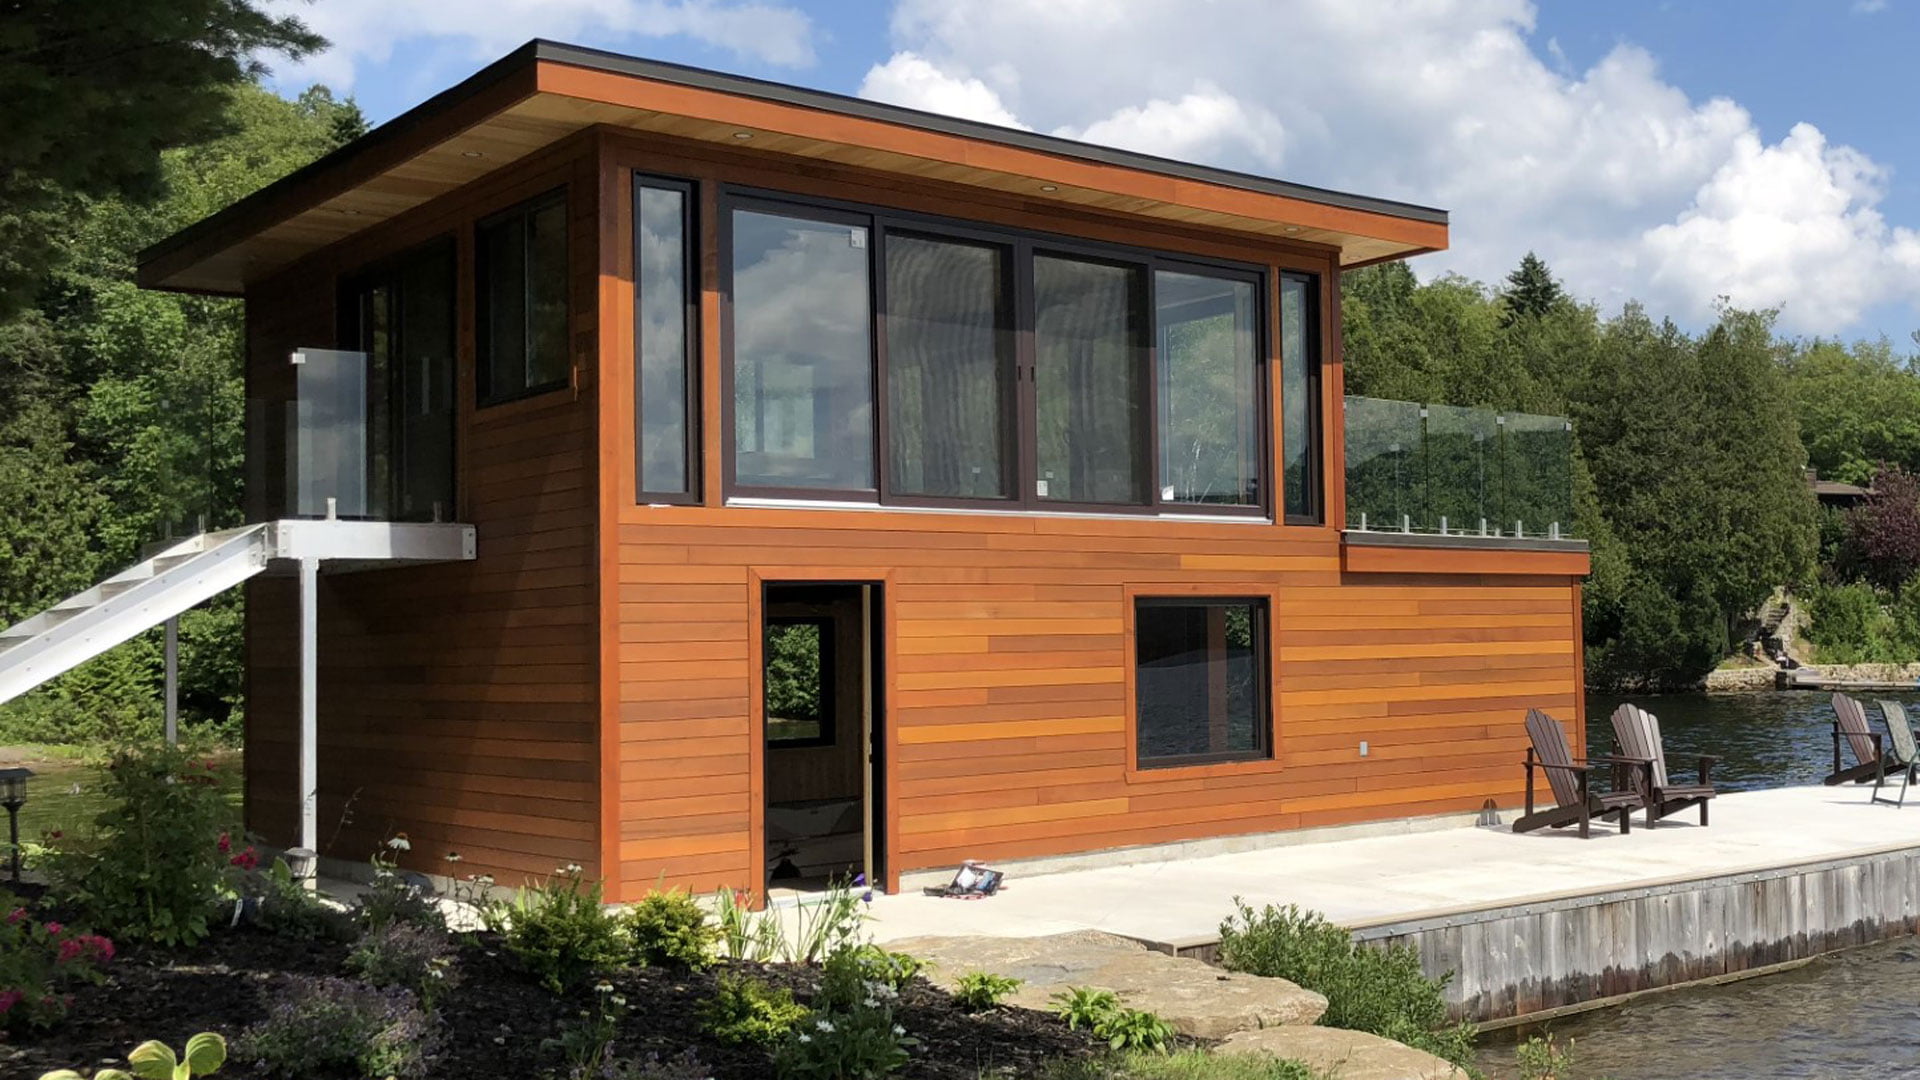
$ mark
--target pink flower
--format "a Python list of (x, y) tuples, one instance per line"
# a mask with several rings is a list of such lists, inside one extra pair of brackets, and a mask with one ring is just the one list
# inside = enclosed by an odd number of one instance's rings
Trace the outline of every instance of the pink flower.
[(229, 861), (231, 865), (250, 871), (256, 868), (258, 864), (258, 857), (253, 847), (249, 846), (242, 852), (233, 856)]
[(25, 994), (17, 989), (10, 989), (0, 993), (0, 1016), (7, 1014), (11, 1009), (25, 999)]
[(223, 832), (219, 837), (217, 844), (217, 848), (219, 852), (224, 854), (229, 852), (231, 848), (231, 838), (229, 833)]
[(58, 936), (64, 929), (64, 924), (53, 921), (49, 921), (44, 924), (45, 929), (49, 935)]
[(80, 937), (76, 937), (61, 941), (56, 961), (57, 964), (66, 964), (81, 957), (86, 950), (86, 946)]
[(26, 919), (27, 913), (25, 907), (16, 907), (6, 917), (5, 922), (9, 925), (15, 925)]

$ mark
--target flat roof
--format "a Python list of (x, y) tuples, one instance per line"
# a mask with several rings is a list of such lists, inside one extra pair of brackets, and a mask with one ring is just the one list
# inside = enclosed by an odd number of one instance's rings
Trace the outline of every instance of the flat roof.
[[(1111, 202), (1119, 187), (1111, 170), (1189, 183), (1140, 194), (1137, 212), (1200, 224), (1263, 230), (1262, 224), (1282, 225), (1295, 239), (1338, 246), (1344, 263), (1356, 265), (1445, 247), (1445, 210), (1306, 185), (754, 78), (536, 39), (356, 140), (146, 249), (139, 256), (141, 285), (237, 295), (250, 280), (477, 178), (581, 128), (604, 125), (660, 132), (695, 138), (742, 123), (715, 110), (727, 99), (775, 106), (752, 117), (782, 141), (771, 150), (833, 160), (860, 149), (862, 166), (925, 172), (910, 162), (939, 162), (955, 181), (1004, 190), (1008, 181), (1043, 179), (1060, 181), (1044, 188), (1017, 187), (1022, 197), (1044, 202), (1042, 191), (1069, 203)], [(970, 164), (952, 140), (1018, 152), (987, 167)], [(1234, 192), (1268, 197), (1260, 204), (1222, 198)], [(822, 127), (820, 117), (852, 119), (862, 124)], [(903, 141), (887, 132), (925, 135)]]

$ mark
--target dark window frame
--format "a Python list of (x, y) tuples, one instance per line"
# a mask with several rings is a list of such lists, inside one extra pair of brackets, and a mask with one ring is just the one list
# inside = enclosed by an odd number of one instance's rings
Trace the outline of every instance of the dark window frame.
[[(502, 405), (567, 389), (572, 384), (574, 364), (571, 355), (573, 301), (571, 273), (572, 245), (568, 187), (564, 184), (477, 220), (473, 225), (475, 382), (476, 405), (479, 409)], [(490, 337), (485, 247), (481, 239), (488, 229), (518, 218), (525, 246), (525, 229), (534, 214), (556, 204), (562, 207), (562, 274), (565, 279), (562, 291), (566, 304), (563, 319), (564, 373), (557, 379), (538, 384), (522, 385), (508, 392), (496, 393), (491, 385)], [(522, 327), (523, 363), (532, 363), (532, 272), (529, 264), (522, 271), (523, 310), (527, 315)]]
[[(1269, 329), (1278, 276), (1266, 265), (1098, 240), (763, 188), (720, 183), (715, 228), (719, 261), (723, 450), (722, 497), (907, 507), (1218, 518), (1274, 521), (1282, 510), (1273, 404), (1274, 357)], [(872, 446), (875, 488), (839, 490), (741, 485), (735, 479), (732, 216), (737, 208), (869, 228), (870, 381), (874, 413)], [(890, 492), (886, 441), (885, 250), (887, 233), (894, 231), (1002, 246), (1011, 250), (1015, 356), (1013, 445), (1002, 447), (1016, 474), (1013, 498), (975, 498), (903, 495)], [(1036, 253), (1138, 266), (1145, 276), (1145, 340), (1141, 359), (1147, 411), (1142, 453), (1147, 499), (1141, 503), (1088, 503), (1036, 498), (1037, 462), (1035, 387), (1033, 260)], [(1200, 504), (1161, 500), (1157, 387), (1158, 339), (1153, 277), (1161, 270), (1252, 282), (1256, 287), (1255, 348), (1261, 456), (1260, 500), (1250, 505)]]
[[(809, 201), (793, 201), (739, 193), (723, 187), (719, 202), (716, 226), (721, 316), (721, 367), (723, 490), (728, 497), (792, 499), (819, 502), (873, 502), (879, 500), (880, 482), (879, 442), (870, 430), (869, 451), (875, 485), (870, 488), (791, 487), (741, 484), (736, 480), (737, 445), (734, 294), (733, 221), (735, 213), (742, 210), (835, 225), (867, 228), (868, 304), (872, 308), (876, 257), (875, 229), (871, 216)], [(880, 408), (876, 361), (877, 345), (876, 328), (869, 322), (867, 363), (868, 385), (875, 414)], [(877, 414), (870, 428), (878, 430)]]
[[(1271, 606), (1269, 596), (1261, 594), (1235, 595), (1224, 593), (1201, 595), (1134, 595), (1131, 615), (1132, 631), (1128, 661), (1132, 666), (1130, 713), (1133, 744), (1129, 749), (1133, 769), (1141, 772), (1209, 765), (1269, 762), (1274, 760)], [(1184, 608), (1189, 607), (1249, 607), (1251, 647), (1257, 702), (1251, 726), (1255, 744), (1250, 750), (1146, 758), (1142, 752), (1139, 679), (1139, 636), (1142, 613), (1153, 608)]]
[[(793, 749), (831, 747), (837, 743), (837, 666), (837, 619), (828, 615), (765, 616), (762, 627), (762, 650), (760, 680), (760, 706), (762, 733), (767, 749)], [(766, 669), (769, 659), (766, 653), (765, 639), (776, 627), (811, 625), (817, 628), (819, 636), (820, 678), (820, 734), (814, 737), (779, 739), (772, 737), (770, 726), (772, 718), (766, 709)]]
[[(702, 396), (700, 299), (701, 267), (699, 232), (699, 186), (695, 181), (634, 171), (632, 175), (632, 229), (634, 348), (633, 358), (635, 425), (634, 464), (637, 502), (643, 504), (700, 505), (703, 488), (701, 409)], [(686, 491), (658, 492), (646, 488), (640, 433), (644, 412), (640, 354), (643, 344), (640, 260), (641, 200), (643, 189), (678, 191), (682, 197), (682, 230), (685, 308), (684, 364), (685, 394), (683, 428), (685, 439)]]
[[(447, 405), (451, 420), (448, 434), (449, 500), (444, 509), (451, 521), (458, 518), (461, 489), (459, 458), (460, 434), (459, 373), (460, 283), (457, 238), (451, 231), (372, 260), (338, 279), (336, 293), (336, 332), (344, 347), (369, 354), (368, 376), (372, 378), (369, 320), (365, 302), (373, 289), (397, 289), (403, 268), (419, 260), (445, 259), (449, 290), (446, 335), (451, 348)], [(403, 521), (431, 521), (431, 510), (424, 516), (399, 513), (400, 482), (407, 468), (404, 460), (391, 461), (385, 477), (372, 477), (373, 459), (369, 452), (367, 464), (370, 495), (376, 482), (384, 485), (385, 519)], [(402, 459), (406, 448), (400, 432), (404, 388), (390, 376), (386, 413), (391, 454)], [(401, 295), (401, 307), (389, 313), (388, 338), (397, 340), (405, 298)]]
[[(1325, 414), (1323, 377), (1324, 361), (1321, 337), (1323, 309), (1322, 281), (1319, 275), (1296, 271), (1284, 271), (1275, 281), (1276, 318), (1284, 319), (1284, 305), (1279, 294), (1290, 280), (1304, 284), (1309, 300), (1306, 309), (1304, 339), (1307, 344), (1306, 396), (1307, 438), (1303, 459), (1303, 481), (1309, 510), (1304, 514), (1286, 513), (1284, 443), (1279, 446), (1280, 453), (1272, 455), (1281, 476), (1276, 502), (1276, 511), (1285, 525), (1319, 526), (1325, 523)], [(1279, 356), (1281, 392), (1284, 396), (1287, 356)], [(1284, 346), (1286, 329), (1280, 326), (1280, 344)]]

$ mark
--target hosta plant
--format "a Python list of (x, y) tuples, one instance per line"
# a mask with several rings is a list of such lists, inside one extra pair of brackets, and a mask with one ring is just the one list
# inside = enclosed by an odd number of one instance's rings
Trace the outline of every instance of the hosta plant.
[[(157, 1040), (150, 1040), (135, 1048), (128, 1056), (130, 1071), (113, 1068), (100, 1070), (94, 1074), (93, 1080), (182, 1080), (213, 1075), (225, 1064), (228, 1047), (223, 1036), (212, 1032), (202, 1032), (191, 1037), (179, 1056), (169, 1045)], [(59, 1070), (41, 1075), (40, 1080), (86, 1080), (83, 1075), (72, 1070)]]

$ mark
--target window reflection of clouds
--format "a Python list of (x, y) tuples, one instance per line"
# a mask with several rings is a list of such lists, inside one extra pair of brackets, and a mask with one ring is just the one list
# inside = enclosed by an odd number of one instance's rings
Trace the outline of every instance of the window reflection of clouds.
[(743, 485), (856, 490), (873, 488), (871, 357), (867, 229), (746, 210), (734, 211), (732, 296), (736, 479)]
[(689, 489), (686, 437), (688, 387), (687, 370), (687, 271), (685, 254), (684, 193), (673, 189), (642, 187), (640, 194), (638, 219), (639, 355), (641, 386), (641, 487), (648, 492), (677, 495)]
[(1155, 296), (1159, 340), (1158, 371), (1162, 499), (1173, 502), (1252, 506), (1259, 502), (1260, 453), (1255, 326), (1257, 299), (1251, 282), (1163, 270), (1156, 275)]

